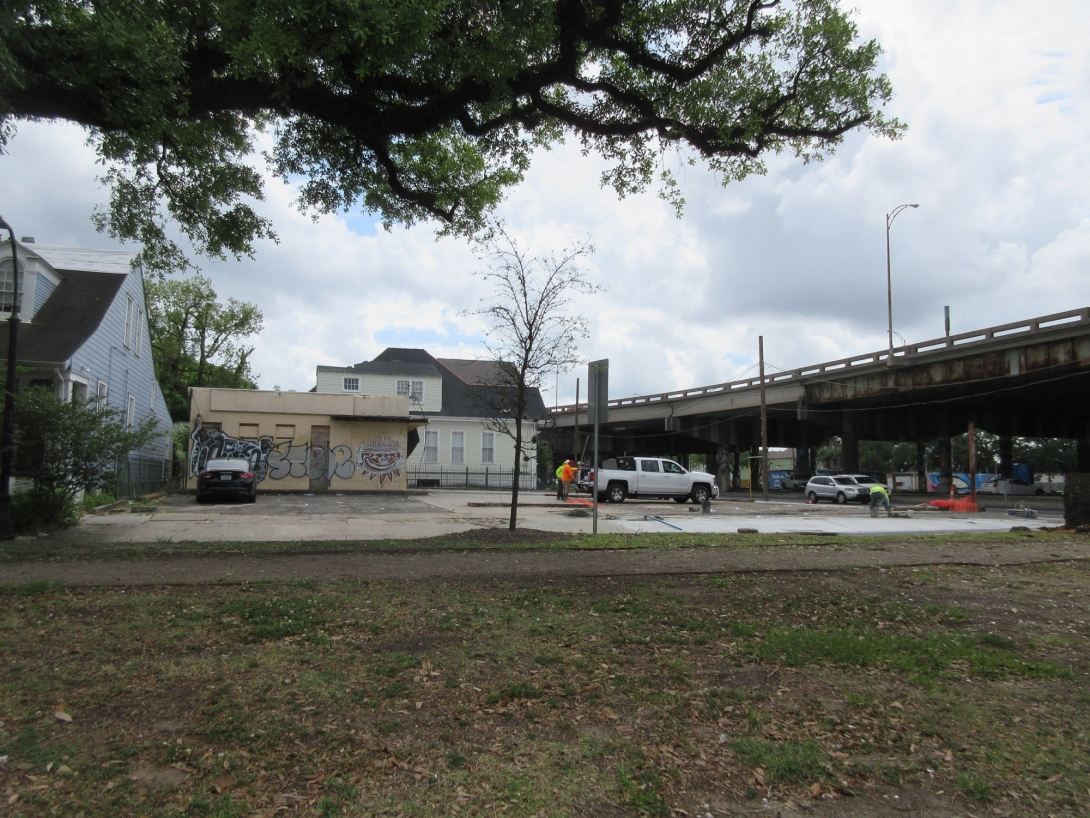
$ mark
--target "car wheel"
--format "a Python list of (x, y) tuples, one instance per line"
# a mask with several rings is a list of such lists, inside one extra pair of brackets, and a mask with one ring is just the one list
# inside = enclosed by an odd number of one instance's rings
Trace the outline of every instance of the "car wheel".
[(1035, 492), (1035, 496), (1043, 496), (1045, 493), (1043, 489), (1037, 489)]
[(256, 503), (257, 495), (256, 496), (256, 489), (253, 493), (247, 496), (247, 502), (251, 504)]
[(196, 504), (204, 504), (207, 502), (207, 498), (203, 495), (197, 492), (196, 497)]
[(611, 484), (607, 490), (607, 500), (611, 503), (623, 503), (627, 496), (626, 488), (621, 484)]
[(836, 503), (841, 505), (846, 504), (847, 500), (846, 495), (842, 492), (838, 492), (836, 496)]
[(701, 504), (710, 499), (710, 491), (706, 485), (701, 484), (693, 487), (691, 497), (694, 503)]
[(816, 504), (818, 502), (818, 498), (815, 492), (811, 491), (807, 495), (808, 502), (812, 504)]

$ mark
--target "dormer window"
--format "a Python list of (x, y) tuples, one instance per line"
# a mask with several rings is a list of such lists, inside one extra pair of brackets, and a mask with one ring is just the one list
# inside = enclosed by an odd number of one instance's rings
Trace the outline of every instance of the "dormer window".
[[(12, 258), (0, 259), (0, 312), (10, 313), (12, 309), (12, 304), (14, 288), (14, 280), (12, 274)], [(21, 314), (24, 301), (26, 282), (23, 263), (19, 262), (18, 272), (19, 290), (19, 301), (18, 309)]]
[(359, 377), (352, 377), (344, 376), (342, 383), (342, 390), (346, 392), (358, 392), (360, 388), (360, 381)]
[(409, 397), (411, 403), (422, 403), (424, 396), (424, 381), (413, 379), (398, 379), (396, 386), (396, 395), (399, 396)]

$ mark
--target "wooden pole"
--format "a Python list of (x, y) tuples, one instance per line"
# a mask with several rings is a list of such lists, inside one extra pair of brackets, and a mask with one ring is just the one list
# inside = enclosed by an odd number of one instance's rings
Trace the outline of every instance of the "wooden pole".
[[(759, 370), (762, 450), (763, 492), (763, 500), (767, 502), (769, 498), (769, 460), (767, 426), (767, 415), (763, 337), (759, 335)], [(751, 469), (751, 484), (752, 482), (752, 467)]]

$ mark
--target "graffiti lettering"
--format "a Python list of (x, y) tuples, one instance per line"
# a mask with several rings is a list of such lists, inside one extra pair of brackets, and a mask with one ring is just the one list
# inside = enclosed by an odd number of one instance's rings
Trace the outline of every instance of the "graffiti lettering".
[(267, 436), (261, 437), (257, 442), (230, 437), (219, 428), (205, 428), (199, 422), (189, 437), (193, 443), (189, 461), (190, 475), (195, 476), (203, 471), (209, 459), (233, 457), (243, 458), (249, 461), (257, 482), (261, 482), (265, 478), (268, 468), (269, 455), (274, 449), (273, 439)]
[[(192, 448), (189, 459), (189, 470), (191, 477), (202, 473), (209, 459), (227, 457), (240, 457), (248, 460), (258, 483), (265, 479), (304, 478), (311, 476), (311, 447), (309, 443), (295, 444), (289, 440), (274, 444), (272, 437), (264, 436), (257, 441), (248, 441), (229, 436), (218, 427), (206, 428), (198, 423), (191, 434)], [(369, 481), (378, 476), (380, 487), (401, 474), (407, 455), (402, 445), (397, 441), (384, 438), (368, 440), (355, 451), (345, 444), (331, 447), (324, 466), (328, 479), (350, 479), (358, 472), (368, 475)]]

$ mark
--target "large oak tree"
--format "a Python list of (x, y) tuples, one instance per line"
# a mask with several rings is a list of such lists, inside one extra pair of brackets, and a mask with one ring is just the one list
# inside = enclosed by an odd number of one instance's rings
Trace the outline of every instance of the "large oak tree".
[(876, 67), (879, 44), (859, 39), (855, 25), (833, 0), (380, 0), (8, 0), (0, 11), (0, 126), (6, 141), (20, 120), (66, 120), (84, 125), (105, 165), (111, 203), (95, 216), (102, 230), (145, 244), (145, 265), (159, 271), (177, 268), (185, 258), (167, 228), (172, 220), (200, 251), (214, 257), (251, 252), (254, 240), (272, 235), (271, 225), (250, 206), (261, 194), (263, 173), (254, 159), (261, 146), (274, 175), (301, 182), (300, 206), (319, 214), (359, 205), (391, 224), (436, 218), (448, 232), (473, 232), (509, 186), (521, 180), (533, 150), (571, 134), (610, 163), (603, 179), (622, 196), (658, 182), (662, 193), (680, 206), (667, 152), (677, 148), (685, 160), (702, 160), (726, 182), (762, 170), (762, 155), (789, 150), (807, 160), (818, 158), (854, 128), (895, 136), (902, 126), (880, 110), (892, 91)]

